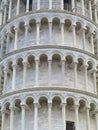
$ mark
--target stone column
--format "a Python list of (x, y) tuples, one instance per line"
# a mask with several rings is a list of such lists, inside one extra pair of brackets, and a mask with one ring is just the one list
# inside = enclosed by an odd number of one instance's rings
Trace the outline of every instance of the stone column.
[(97, 68), (93, 69), (93, 77), (94, 89), (94, 93), (97, 94), (97, 90), (96, 81), (96, 69)]
[(7, 19), (7, 5), (4, 5), (4, 13), (3, 24), (5, 24)]
[(0, 12), (0, 27), (2, 25), (3, 19), (3, 9), (1, 9)]
[(48, 103), (48, 130), (52, 130), (52, 121), (51, 123), (52, 120), (52, 116), (51, 118), (52, 114), (52, 103)]
[(97, 8), (98, 8), (96, 3), (95, 2), (94, 8), (95, 20), (96, 23), (98, 23), (98, 19), (97, 12)]
[(75, 130), (79, 130), (79, 115), (78, 108), (79, 110), (79, 105), (75, 105)]
[(48, 78), (49, 76), (48, 82), (48, 86), (51, 86), (51, 75), (52, 69), (51, 71), (52, 67), (51, 69), (52, 61), (50, 60), (48, 60)]
[(62, 64), (62, 86), (66, 85), (65, 84), (65, 61), (63, 59)]
[(96, 130), (98, 130), (98, 109), (95, 116), (96, 116)]
[(2, 109), (1, 111), (2, 117), (1, 126), (1, 130), (5, 130), (5, 109)]
[(91, 48), (93, 55), (94, 53), (94, 36), (93, 38), (94, 34), (92, 32), (90, 36), (91, 42)]
[(96, 42), (96, 47), (97, 57), (98, 55), (98, 35), (95, 40)]
[(13, 69), (12, 80), (12, 90), (15, 90), (15, 86), (16, 82), (15, 83), (16, 79), (16, 74), (17, 64), (15, 63), (13, 64), (12, 65)]
[(36, 87), (40, 86), (39, 85), (39, 60), (35, 60), (35, 67), (36, 65), (35, 70), (35, 79)]
[(61, 0), (61, 10), (65, 9), (64, 8), (64, 0)]
[(7, 32), (7, 38), (6, 51), (6, 55), (9, 51), (9, 49), (10, 39), (9, 32)]
[(49, 9), (52, 9), (52, 0), (49, 0)]
[(38, 103), (34, 103), (34, 130), (38, 130)]
[(66, 103), (62, 103), (62, 116), (63, 126), (63, 130), (66, 130)]
[(37, 0), (37, 10), (40, 10), (40, 0)]
[(29, 12), (29, 6), (30, 0), (26, 0), (26, 12)]
[(84, 4), (84, 0), (81, 0), (82, 11), (82, 15), (85, 15), (85, 9)]
[(64, 45), (64, 23), (61, 23), (61, 33), (62, 45)]
[(87, 71), (88, 65), (84, 65), (84, 78), (86, 91), (88, 91), (88, 75)]
[(17, 4), (16, 15), (19, 15), (20, 9), (20, 0), (17, 0)]
[(85, 42), (86, 39), (85, 34), (86, 28), (84, 27), (82, 31), (82, 36), (83, 46), (83, 50), (86, 50), (86, 40)]
[(91, 0), (89, 0), (89, 7), (90, 19), (92, 19), (92, 9)]
[(90, 108), (88, 107), (86, 108), (87, 118), (87, 130), (90, 130), (91, 126), (90, 128), (90, 113), (89, 112)]
[(27, 87), (26, 86), (27, 74), (27, 61), (23, 61), (23, 88)]
[(25, 24), (24, 27), (25, 25), (25, 41), (29, 40), (27, 39), (28, 35), (28, 32), (29, 24)]
[(5, 91), (7, 83), (7, 75), (8, 71), (6, 67), (4, 69), (4, 89), (3, 89), (5, 93)]
[(16, 27), (14, 28), (15, 32), (15, 39), (14, 46), (14, 50), (17, 50), (18, 38), (18, 27)]
[(36, 42), (38, 46), (40, 43), (40, 23), (36, 23), (37, 27), (36, 25)]
[(4, 38), (1, 38), (1, 58), (3, 56), (3, 52), (4, 44)]
[(12, 0), (9, 0), (9, 8), (8, 19), (12, 18), (11, 17), (12, 5)]
[(49, 41), (50, 43), (48, 44), (52, 44), (52, 22), (49, 22)]
[(77, 62), (72, 63), (74, 64), (74, 88), (77, 88), (77, 84), (78, 86), (77, 82), (78, 84), (77, 77)]
[(72, 12), (75, 12), (75, 0), (72, 0)]
[(21, 104), (21, 130), (25, 130), (25, 122), (26, 124), (25, 120), (26, 116), (25, 118), (25, 113), (26, 105), (25, 104)]
[(10, 130), (14, 130), (14, 107), (12, 106), (10, 106)]
[(73, 47), (76, 47), (76, 26), (75, 22), (72, 26), (73, 34)]

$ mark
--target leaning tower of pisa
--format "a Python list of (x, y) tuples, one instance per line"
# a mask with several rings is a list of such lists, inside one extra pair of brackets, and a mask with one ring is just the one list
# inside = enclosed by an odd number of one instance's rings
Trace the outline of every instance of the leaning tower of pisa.
[(1, 130), (98, 130), (98, 87), (98, 75), (97, 71), (98, 65), (98, 4), (97, 0), (1, 0), (0, 3), (0, 98)]

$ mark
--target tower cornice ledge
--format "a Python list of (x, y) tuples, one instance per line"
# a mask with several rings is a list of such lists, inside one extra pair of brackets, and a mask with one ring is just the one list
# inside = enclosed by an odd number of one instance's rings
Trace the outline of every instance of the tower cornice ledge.
[(12, 95), (24, 93), (25, 95), (25, 93), (34, 92), (40, 92), (38, 91), (42, 92), (46, 92), (45, 91), (51, 92), (55, 91), (58, 92), (56, 91), (63, 92), (70, 92), (74, 93), (81, 94), (92, 97), (93, 98), (94, 98), (98, 99), (98, 95), (93, 93), (84, 91), (82, 90), (71, 88), (67, 88), (59, 86), (57, 87), (50, 87), (52, 88), (48, 87), (44, 86), (46, 87), (36, 87), (24, 89), (20, 89), (15, 91), (4, 94), (0, 96), (0, 100), (9, 96), (13, 96)]
[(3, 57), (0, 59), (0, 62), (12, 55), (13, 55), (27, 51), (31, 50), (29, 51), (33, 50), (37, 50), (42, 49), (40, 50), (47, 49), (59, 49), (68, 50), (76, 52), (79, 52), (87, 55), (97, 60), (98, 60), (98, 57), (95, 55), (91, 53), (78, 48), (69, 47), (67, 46), (53, 45), (41, 45), (39, 46), (33, 46), (20, 49), (13, 51), (7, 54)]

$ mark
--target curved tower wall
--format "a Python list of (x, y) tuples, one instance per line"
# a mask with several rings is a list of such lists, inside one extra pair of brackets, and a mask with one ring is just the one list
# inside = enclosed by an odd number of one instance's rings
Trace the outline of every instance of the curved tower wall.
[(1, 91), (0, 104), (1, 102), (2, 130), (25, 130), (29, 129), (38, 130), (64, 130), (71, 126), (77, 130), (89, 130), (91, 127), (91, 130), (98, 130), (98, 116), (97, 112), (98, 108), (97, 93), (97, 63), (98, 47), (97, 43), (98, 35), (97, 37), (98, 30), (97, 1), (83, 0), (64, 1), (60, 0), (54, 0), (56, 1), (48, 0), (17, 0), (17, 2), (14, 0), (9, 0), (7, 1), (1, 1), (0, 16), (1, 16), (0, 23), (1, 26), (0, 41), (1, 48), (0, 61)]

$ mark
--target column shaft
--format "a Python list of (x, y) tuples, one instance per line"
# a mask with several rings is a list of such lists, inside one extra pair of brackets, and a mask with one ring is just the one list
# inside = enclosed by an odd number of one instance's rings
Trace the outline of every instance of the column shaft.
[(76, 24), (73, 24), (72, 26), (73, 30), (72, 28), (73, 32), (73, 47), (76, 47)]
[(84, 74), (85, 86), (87, 92), (88, 90), (88, 77), (87, 70), (88, 66), (86, 64), (84, 67), (84, 72), (85, 76)]
[(1, 58), (3, 55), (3, 53), (4, 41), (2, 37), (1, 42), (1, 50), (0, 54), (1, 52)]
[(12, 18), (11, 17), (12, 5), (12, 0), (10, 0), (9, 3), (9, 10), (8, 19)]
[(36, 40), (38, 46), (40, 42), (40, 25), (41, 24), (37, 23), (37, 27), (36, 34)]
[(0, 27), (2, 25), (3, 19), (3, 10), (0, 10)]
[(23, 88), (27, 87), (26, 86), (27, 73), (27, 62), (23, 62)]
[(91, 39), (91, 46), (92, 52), (94, 55), (94, 43), (93, 32), (90, 37)]
[(27, 0), (26, 7), (26, 12), (29, 12), (29, 6), (30, 0)]
[(52, 9), (52, 0), (49, 0), (49, 9)]
[(94, 87), (94, 93), (97, 94), (97, 90), (96, 81), (96, 70), (93, 70), (93, 75)]
[(35, 75), (36, 80), (35, 78), (36, 82), (35, 80), (37, 88), (39, 85), (39, 60), (34, 61), (36, 62), (36, 66), (35, 70), (36, 69), (35, 73), (36, 77)]
[(37, 0), (37, 10), (40, 10), (40, 0)]
[(82, 36), (83, 34), (82, 40), (83, 38), (83, 50), (86, 50), (86, 45), (85, 38), (86, 40), (85, 35), (85, 29), (83, 29)]
[(14, 50), (17, 50), (18, 38), (18, 28), (15, 28), (15, 41), (14, 46)]
[(98, 23), (98, 19), (97, 12), (97, 6), (96, 4), (94, 10), (95, 18), (95, 22)]
[(4, 17), (3, 22), (5, 25), (7, 18), (7, 5), (5, 5), (4, 8)]
[(90, 130), (90, 119), (89, 108), (87, 108), (86, 112), (87, 110), (87, 130)]
[(61, 10), (65, 9), (64, 8), (64, 0), (61, 0)]
[(75, 12), (75, 0), (72, 0), (72, 11)]
[(64, 87), (65, 83), (65, 61), (62, 61), (62, 84)]
[(14, 130), (14, 109), (12, 108), (10, 108), (10, 130)]
[(20, 0), (17, 0), (17, 6), (16, 15), (19, 15), (20, 9)]
[(74, 87), (77, 88), (77, 62), (75, 62), (74, 65)]
[(15, 88), (16, 81), (15, 83), (16, 79), (16, 69), (17, 65), (15, 64), (11, 65), (13, 66), (13, 70), (12, 81), (12, 90), (16, 89)]
[(2, 122), (1, 126), (1, 130), (5, 130), (5, 111), (2, 111), (2, 120), (1, 124)]
[(75, 118), (76, 122), (75, 120), (76, 125), (75, 123), (75, 129), (78, 130), (79, 130), (79, 116), (78, 112), (79, 106), (77, 104), (75, 107)]
[(34, 103), (34, 130), (38, 130), (38, 104), (36, 103)]
[(66, 104), (62, 104), (62, 116), (63, 126), (63, 130), (66, 130)]
[(98, 55), (98, 38), (96, 41), (96, 47), (97, 57)]
[(89, 9), (90, 17), (92, 20), (92, 9), (91, 0), (89, 0)]
[(61, 33), (62, 41), (62, 45), (64, 45), (64, 23), (61, 23)]
[(84, 4), (84, 0), (81, 0), (82, 10), (82, 15), (85, 15), (85, 9)]
[(51, 123), (52, 118), (51, 120), (52, 112), (52, 103), (49, 103), (48, 106), (48, 130), (52, 130), (52, 123), (51, 125), (52, 121)]
[(30, 25), (25, 25), (25, 41), (27, 41), (28, 33), (28, 26)]
[(51, 45), (52, 43), (52, 22), (49, 22), (49, 41)]
[(10, 39), (10, 37), (7, 32), (7, 38), (6, 51), (6, 55), (8, 53), (9, 49)]
[(98, 111), (96, 114), (96, 130), (98, 130)]
[(49, 74), (48, 78), (49, 76), (48, 82), (48, 86), (51, 86), (51, 70), (52, 72), (51, 68), (52, 62), (50, 59), (48, 62), (48, 76)]
[(7, 82), (7, 68), (4, 68), (4, 89), (3, 89), (5, 93)]
[(21, 115), (21, 124), (22, 130), (25, 130), (25, 105), (22, 104), (21, 107), (22, 108)]

